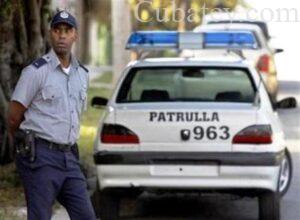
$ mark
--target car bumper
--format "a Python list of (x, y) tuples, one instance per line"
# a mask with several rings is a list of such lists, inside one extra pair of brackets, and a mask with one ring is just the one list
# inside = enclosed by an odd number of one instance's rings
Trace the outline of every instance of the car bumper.
[(280, 164), (284, 154), (283, 152), (277, 153), (261, 153), (257, 154), (245, 153), (192, 153), (142, 152), (118, 152), (112, 153), (104, 152), (100, 152), (93, 155), (97, 166), (98, 181), (101, 189), (110, 188), (133, 188), (178, 189), (209, 190), (208, 189), (220, 190), (227, 189), (266, 189), (276, 191), (277, 189)]

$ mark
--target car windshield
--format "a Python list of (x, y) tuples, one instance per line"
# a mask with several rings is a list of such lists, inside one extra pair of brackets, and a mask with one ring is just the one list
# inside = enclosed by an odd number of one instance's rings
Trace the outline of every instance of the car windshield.
[(147, 102), (230, 102), (235, 102), (250, 103), (254, 101), (255, 92), (256, 90), (252, 79), (247, 69), (237, 68), (222, 68), (200, 67), (158, 67), (154, 68), (134, 68), (130, 70), (122, 84), (117, 96), (116, 103)]

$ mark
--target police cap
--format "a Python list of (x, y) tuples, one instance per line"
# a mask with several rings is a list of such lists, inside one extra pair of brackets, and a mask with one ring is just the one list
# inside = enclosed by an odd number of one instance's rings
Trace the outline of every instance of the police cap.
[(52, 28), (56, 25), (62, 23), (64, 23), (70, 25), (70, 26), (75, 28), (76, 30), (77, 28), (77, 23), (75, 17), (65, 10), (63, 10), (56, 13), (51, 22), (51, 28)]

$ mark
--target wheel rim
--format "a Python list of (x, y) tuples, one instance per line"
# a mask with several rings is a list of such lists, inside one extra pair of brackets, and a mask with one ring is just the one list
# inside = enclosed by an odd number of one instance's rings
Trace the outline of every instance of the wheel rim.
[(288, 185), (290, 176), (290, 165), (287, 157), (285, 155), (285, 157), (282, 162), (281, 164), (281, 168), (279, 182), (279, 191), (280, 193), (284, 191)]

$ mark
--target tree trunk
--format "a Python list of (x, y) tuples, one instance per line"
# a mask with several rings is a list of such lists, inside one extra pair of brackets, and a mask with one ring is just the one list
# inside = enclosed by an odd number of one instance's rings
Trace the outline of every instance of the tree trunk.
[(130, 60), (130, 53), (125, 50), (125, 46), (131, 31), (131, 21), (130, 10), (128, 1), (122, 0), (123, 1), (116, 0), (112, 0), (112, 22), (113, 44), (113, 80), (114, 84), (118, 80), (123, 69)]
[[(8, 105), (14, 87), (20, 75), (21, 69), (25, 66), (29, 64), (29, 62), (45, 53), (48, 46), (48, 25), (50, 13), (50, 6), (51, 0), (1, 0), (0, 3), (0, 127), (3, 126)], [(4, 152), (1, 148), (3, 141), (3, 134), (0, 133), (0, 152)], [(0, 163), (1, 161), (1, 154), (0, 156)]]
[(89, 63), (90, 61), (91, 56), (90, 51), (90, 34), (91, 20), (91, 16), (90, 12), (93, 6), (91, 1), (89, 0), (83, 0), (78, 2), (79, 5), (77, 9), (79, 9), (81, 13), (79, 17), (79, 24), (80, 22), (79, 29), (79, 44), (76, 45), (77, 49), (76, 49), (79, 54), (79, 55), (81, 62), (85, 63)]
[(28, 0), (27, 3), (28, 5), (28, 9), (32, 12), (27, 16), (29, 17), (28, 24), (28, 29), (31, 31), (28, 31), (29, 43), (29, 48), (31, 48), (29, 52), (29, 57), (33, 59), (34, 57), (35, 59), (36, 55), (40, 55), (42, 51), (43, 45), (43, 40), (41, 34), (41, 21), (40, 10), (37, 0)]
[(177, 30), (181, 32), (185, 31), (187, 27), (186, 28), (187, 24), (187, 20), (185, 16), (187, 14), (188, 8), (188, 4), (187, 6), (188, 2), (185, 0), (181, 0), (179, 3), (179, 8), (183, 10), (180, 11), (184, 12), (184, 14), (180, 12), (180, 13), (177, 14), (179, 22), (178, 21), (178, 26)]

